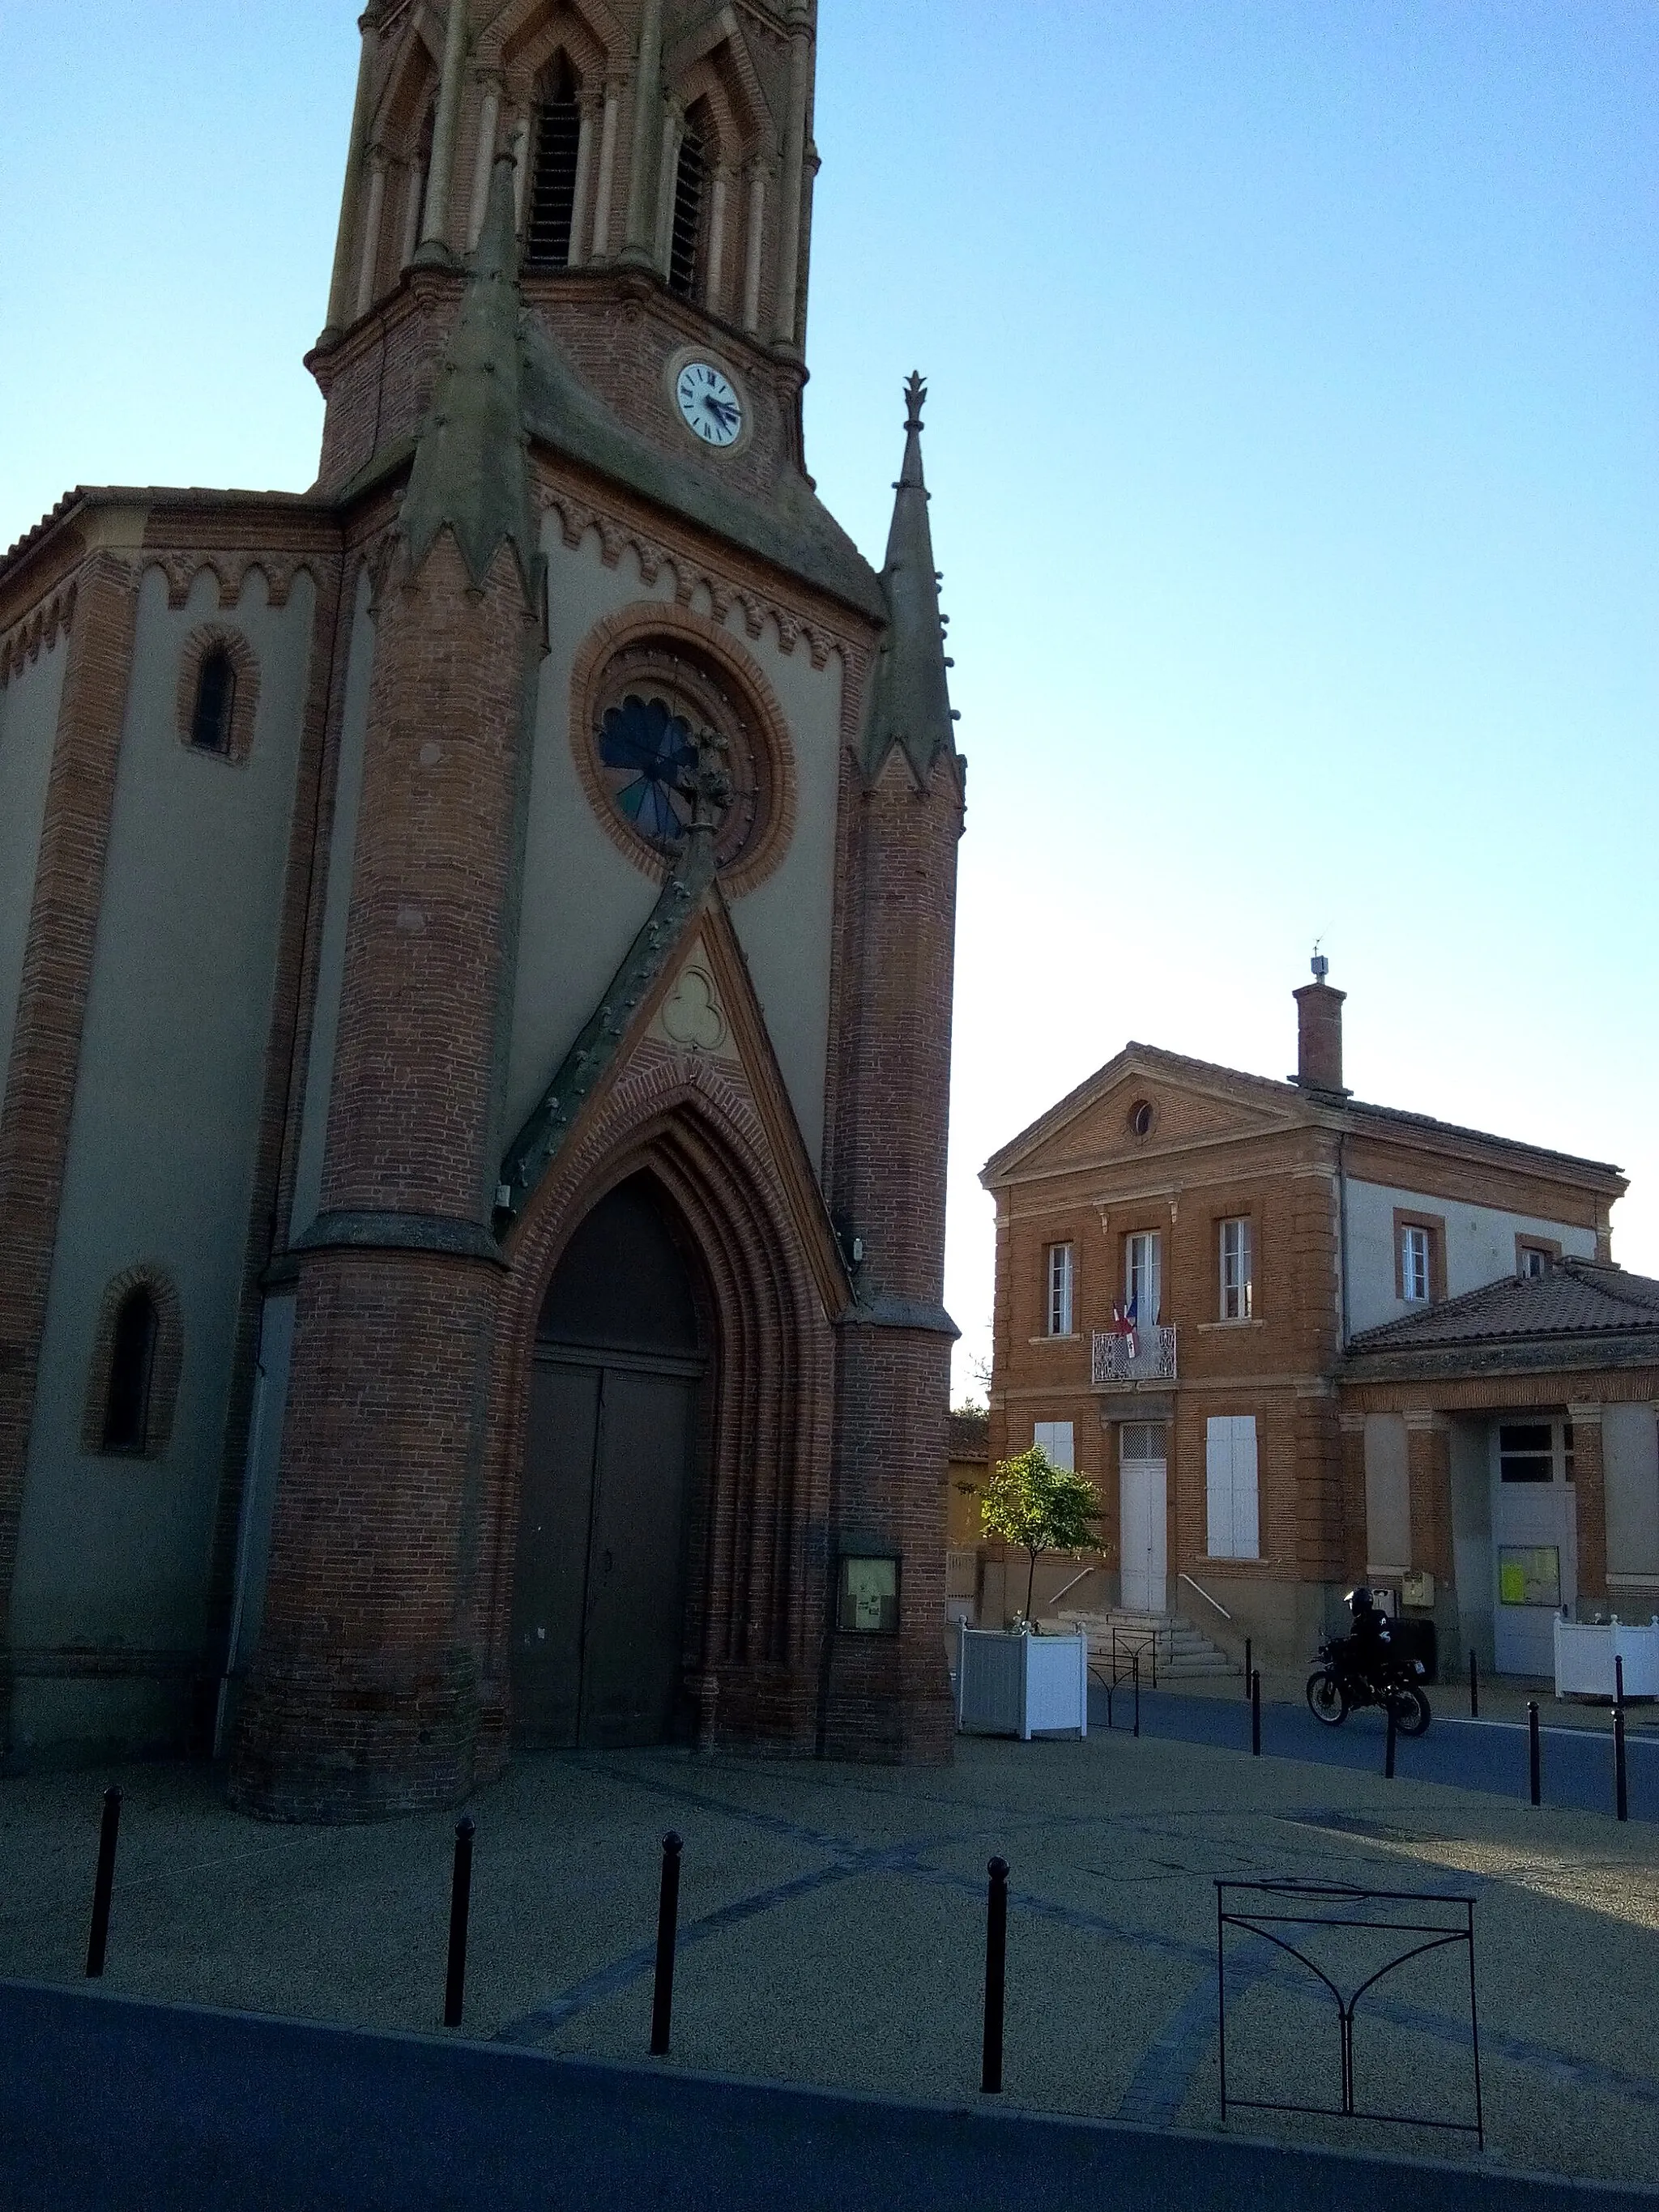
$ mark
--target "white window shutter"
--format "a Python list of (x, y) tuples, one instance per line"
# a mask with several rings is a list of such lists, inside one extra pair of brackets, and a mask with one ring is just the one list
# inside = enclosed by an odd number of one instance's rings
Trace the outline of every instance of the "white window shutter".
[(1234, 1417), (1232, 1450), (1232, 1516), (1235, 1557), (1252, 1559), (1260, 1558), (1258, 1457), (1255, 1418), (1252, 1415)]
[(1054, 1465), (1068, 1472), (1074, 1471), (1074, 1457), (1073, 1424), (1067, 1422), (1034, 1422), (1034, 1443), (1044, 1450)]
[(1230, 1416), (1210, 1417), (1206, 1431), (1206, 1466), (1207, 1555), (1218, 1559), (1233, 1557), (1232, 1470), (1233, 1423)]

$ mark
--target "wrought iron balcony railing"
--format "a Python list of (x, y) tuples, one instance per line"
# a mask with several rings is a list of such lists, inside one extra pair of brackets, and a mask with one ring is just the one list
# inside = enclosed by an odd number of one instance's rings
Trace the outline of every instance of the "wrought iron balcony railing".
[(1092, 1341), (1092, 1383), (1097, 1389), (1131, 1389), (1142, 1384), (1173, 1383), (1176, 1379), (1176, 1329), (1170, 1326), (1156, 1325), (1136, 1329), (1133, 1358), (1128, 1338), (1112, 1331), (1095, 1331)]

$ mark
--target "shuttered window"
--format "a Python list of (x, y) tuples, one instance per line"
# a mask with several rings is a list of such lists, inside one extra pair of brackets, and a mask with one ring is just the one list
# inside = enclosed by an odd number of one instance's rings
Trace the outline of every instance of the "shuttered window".
[(1074, 1447), (1073, 1425), (1070, 1421), (1035, 1422), (1033, 1443), (1043, 1449), (1053, 1464), (1069, 1472), (1074, 1470)]
[(529, 267), (564, 268), (569, 262), (581, 119), (574, 85), (567, 76), (550, 83), (538, 108), (534, 167), (526, 229), (525, 259)]
[(1069, 1243), (1049, 1246), (1048, 1253), (1048, 1334), (1069, 1337), (1073, 1332), (1073, 1247)]
[(1161, 1299), (1161, 1237), (1157, 1231), (1134, 1233), (1125, 1239), (1125, 1300), (1134, 1308), (1137, 1323), (1148, 1329), (1159, 1321)]
[(1249, 1218), (1235, 1218), (1220, 1224), (1220, 1318), (1224, 1320), (1249, 1320), (1253, 1315), (1253, 1287), (1251, 1227)]
[(1257, 1443), (1255, 1415), (1210, 1417), (1206, 1425), (1207, 1553), (1212, 1559), (1255, 1559), (1260, 1558)]

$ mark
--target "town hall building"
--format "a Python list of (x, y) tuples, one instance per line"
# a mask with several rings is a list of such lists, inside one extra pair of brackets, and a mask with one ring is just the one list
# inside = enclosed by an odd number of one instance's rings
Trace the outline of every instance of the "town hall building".
[[(997, 1152), (982, 1172), (998, 1210), (989, 1456), (994, 1461), (1037, 1443), (1094, 1481), (1103, 1508), (1096, 1558), (1043, 1561), (1036, 1607), (1120, 1616), (1188, 1644), (1198, 1631), (1231, 1660), (1305, 1668), (1351, 1586), (1367, 1583), (1405, 1616), (1433, 1622), (1443, 1663), (1534, 1677), (1552, 1673), (1556, 1617), (1646, 1619), (1659, 1602), (1659, 1284), (1613, 1264), (1610, 1213), (1627, 1185), (1614, 1165), (1356, 1099), (1343, 1081), (1343, 995), (1316, 957), (1314, 980), (1297, 991), (1297, 1072), (1282, 1082), (1132, 1042)], [(982, 1547), (975, 1596), (982, 1621), (1009, 1609), (1004, 1566)]]
[(0, 1608), (8, 1759), (217, 1747), (240, 1806), (278, 1818), (349, 1819), (457, 1802), (521, 1746), (737, 1742), (787, 1753), (934, 1759), (951, 1755), (939, 1502), (952, 1326), (941, 1304), (956, 859), (964, 811), (921, 458), (922, 385), (912, 378), (887, 556), (874, 570), (817, 499), (802, 447), (817, 15), (808, 0), (369, 0), (326, 325), (307, 362), (327, 401), (318, 482), (303, 494), (78, 488), (0, 562)]

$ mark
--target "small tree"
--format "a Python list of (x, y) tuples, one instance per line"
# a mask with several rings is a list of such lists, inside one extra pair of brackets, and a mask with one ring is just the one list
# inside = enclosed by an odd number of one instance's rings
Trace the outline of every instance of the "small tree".
[(1030, 1620), (1036, 1562), (1040, 1553), (1049, 1549), (1074, 1550), (1090, 1546), (1094, 1541), (1090, 1524), (1103, 1516), (1098, 1494), (1087, 1478), (1056, 1466), (1042, 1446), (1035, 1444), (1024, 1452), (996, 1464), (981, 1504), (981, 1523), (987, 1536), (1027, 1550), (1030, 1557), (1026, 1620)]

